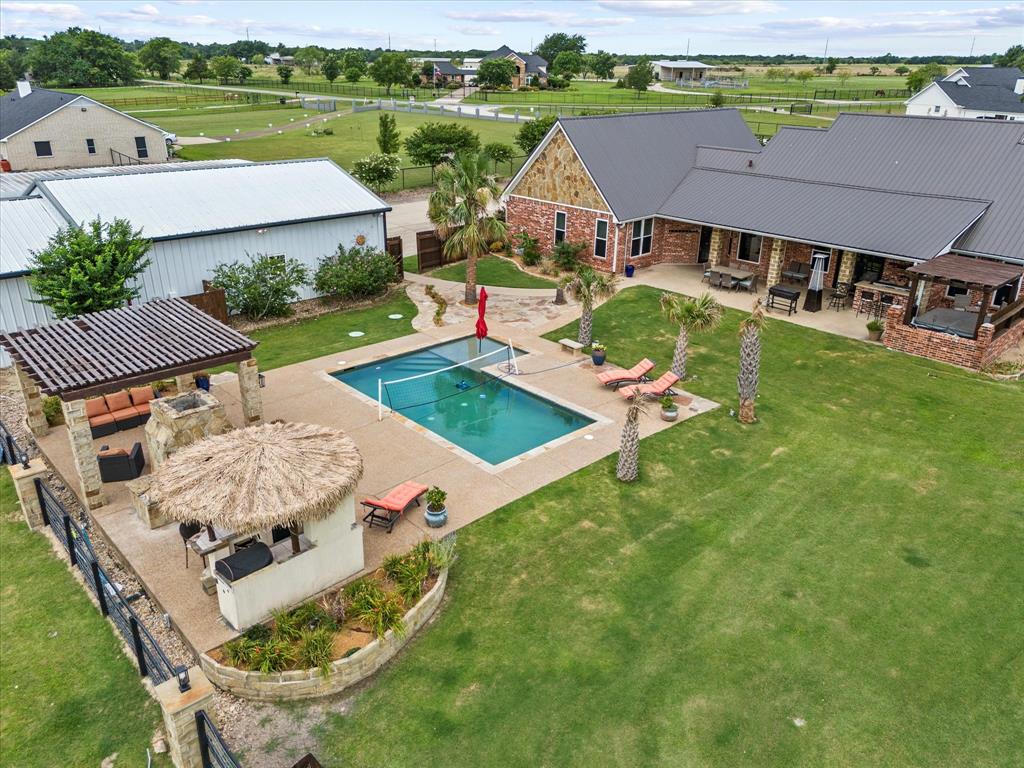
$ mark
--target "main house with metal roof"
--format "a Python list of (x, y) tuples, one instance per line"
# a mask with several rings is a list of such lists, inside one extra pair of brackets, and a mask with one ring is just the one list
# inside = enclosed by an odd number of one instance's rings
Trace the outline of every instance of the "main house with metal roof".
[(906, 101), (906, 115), (958, 117), (1017, 121), (1024, 121), (1024, 71), (1017, 67), (961, 67), (943, 78), (937, 79)]
[[(657, 263), (724, 265), (750, 272), (769, 288), (780, 283), (784, 273), (807, 275), (814, 266), (823, 270), (826, 288), (845, 283), (854, 297), (854, 308), (873, 301), (907, 309), (907, 324), (920, 312), (968, 301), (977, 311), (977, 324), (948, 331), (976, 341), (989, 313), (1004, 318), (1017, 329), (996, 344), (953, 360), (976, 367), (1024, 330), (1020, 277), (1024, 263), (1024, 124), (1009, 122), (843, 113), (827, 129), (784, 127), (762, 148), (736, 110), (698, 110), (686, 112), (613, 115), (559, 119), (503, 192), (509, 233), (528, 232), (547, 251), (562, 241), (582, 244), (581, 256), (595, 268), (619, 273)], [(909, 270), (946, 254), (965, 264), (963, 281), (948, 272), (926, 278)], [(980, 260), (1010, 267), (989, 270), (983, 281), (969, 262)]]
[[(61, 228), (100, 219), (105, 222), (122, 217), (153, 242), (149, 266), (140, 277), (141, 300), (199, 294), (217, 265), (245, 259), (247, 254), (269, 254), (295, 258), (314, 270), (320, 258), (359, 243), (384, 250), (386, 238), (386, 213), (390, 207), (328, 158), (303, 160), (260, 162), (232, 161), (169, 164), (142, 172), (137, 167), (97, 169), (94, 173), (73, 172), (41, 174), (25, 188), (23, 181), (10, 186), (23, 192), (20, 196), (0, 198), (0, 333), (49, 322), (54, 318), (45, 305), (37, 303), (27, 278), (33, 253), (45, 248), (52, 236)], [(302, 299), (316, 296), (311, 285), (301, 288)], [(7, 179), (30, 174), (9, 174)]]
[(3, 95), (0, 101), (0, 166), (4, 172), (166, 162), (169, 156), (164, 130), (82, 95), (32, 87), (27, 81), (18, 81), (16, 89)]

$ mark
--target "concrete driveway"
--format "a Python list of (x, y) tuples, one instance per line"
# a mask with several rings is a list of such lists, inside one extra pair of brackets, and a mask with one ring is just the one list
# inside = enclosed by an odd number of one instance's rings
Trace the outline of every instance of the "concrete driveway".
[(387, 233), (389, 237), (401, 236), (403, 243), (403, 254), (408, 255), (416, 253), (416, 232), (433, 229), (427, 215), (427, 197), (425, 193), (422, 198), (410, 201), (392, 203), (393, 210), (387, 214)]

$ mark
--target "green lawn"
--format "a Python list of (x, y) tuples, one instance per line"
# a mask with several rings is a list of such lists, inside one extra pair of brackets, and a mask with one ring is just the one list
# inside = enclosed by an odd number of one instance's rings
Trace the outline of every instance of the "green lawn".
[[(318, 357), (327, 355), (413, 333), (411, 322), (418, 310), (403, 291), (397, 291), (388, 301), (366, 308), (334, 312), (314, 318), (247, 333), (252, 338), (260, 342), (254, 353), (261, 370), (267, 370)], [(351, 337), (347, 334), (352, 331), (362, 331), (365, 336)], [(403, 319), (397, 320), (389, 319), (388, 314), (403, 314)], [(226, 366), (223, 370), (231, 370), (234, 366)]]
[[(55, 554), (44, 536), (30, 532), (21, 516), (8, 469), (0, 468), (0, 693), (0, 765), (22, 768), (60, 766), (95, 766), (116, 751), (119, 766), (146, 766), (146, 749), (161, 720), (158, 704), (146, 693), (133, 663), (122, 652), (112, 630)], [(155, 765), (170, 765), (169, 759), (159, 759)]]
[(419, 269), (418, 256), (415, 254), (411, 254), (403, 257), (403, 269), (405, 272), (418, 273)]
[[(224, 158), (239, 158), (253, 160), (275, 160), (327, 156), (346, 168), (350, 168), (354, 161), (378, 151), (376, 140), (380, 111), (372, 111), (346, 115), (330, 120), (320, 126), (331, 128), (334, 133), (330, 136), (313, 136), (304, 131), (296, 131), (280, 135), (237, 141), (183, 147), (179, 153), (182, 158), (189, 160)], [(519, 125), (464, 117), (460, 122), (469, 127), (479, 135), (481, 143), (500, 142), (512, 145)], [(453, 118), (394, 112), (400, 134), (403, 139), (423, 123), (441, 120), (460, 120)], [(406, 173), (406, 187), (428, 185), (431, 181), (429, 169)], [(403, 166), (413, 165), (402, 149), (400, 155)]]
[[(485, 256), (477, 261), (477, 281), (479, 285), (500, 287), (523, 288), (555, 288), (555, 282), (522, 271), (513, 263), (506, 259), (495, 256)], [(462, 261), (433, 270), (430, 275), (438, 279), (464, 283), (466, 279), (466, 262)]]
[(155, 124), (165, 130), (181, 136), (198, 136), (202, 133), (211, 137), (233, 136), (236, 129), (243, 132), (266, 129), (280, 129), (298, 122), (309, 122), (316, 119), (316, 113), (299, 108), (279, 107), (254, 109), (245, 107), (241, 108), (214, 108), (179, 110), (168, 112), (149, 111), (131, 113), (136, 117)]
[[(425, 765), (468, 766), (1010, 766), (1024, 763), (1024, 600), (1023, 387), (774, 320), (765, 332), (758, 424), (744, 427), (728, 414), (736, 406), (737, 328), (742, 313), (728, 310), (720, 330), (693, 339), (688, 390), (719, 400), (723, 407), (642, 441), (640, 481), (626, 486), (614, 480), (614, 455), (556, 482), (462, 529), (446, 605), (433, 624), (355, 698), (347, 714), (330, 715), (316, 753), (326, 767)], [(610, 360), (628, 365), (648, 355), (667, 368), (675, 331), (660, 318), (657, 290), (640, 287), (624, 291), (596, 311), (594, 334), (608, 344)], [(575, 334), (575, 324), (548, 334), (554, 339)]]

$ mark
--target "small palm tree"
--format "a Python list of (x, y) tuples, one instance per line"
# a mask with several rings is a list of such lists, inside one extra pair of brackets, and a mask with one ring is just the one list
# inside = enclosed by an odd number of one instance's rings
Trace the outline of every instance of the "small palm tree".
[(765, 313), (760, 301), (755, 301), (751, 315), (742, 321), (740, 327), (741, 344), (740, 349), (740, 366), (737, 381), (740, 401), (739, 418), (742, 423), (753, 423), (755, 419), (755, 400), (758, 392), (761, 349), (761, 335), (766, 323)]
[(637, 396), (631, 399), (627, 412), (621, 436), (620, 450), (617, 464), (616, 475), (617, 479), (623, 482), (632, 482), (638, 478), (639, 470), (639, 417), (647, 412), (645, 396)]
[(663, 313), (669, 321), (680, 325), (672, 361), (671, 370), (681, 379), (685, 379), (689, 339), (690, 333), (700, 333), (714, 329), (721, 321), (724, 309), (710, 293), (705, 292), (701, 297), (694, 299), (677, 294), (663, 293), (661, 297), (661, 306)]
[(561, 281), (560, 286), (581, 304), (582, 312), (579, 326), (578, 339), (579, 343), (589, 345), (592, 340), (593, 318), (593, 310), (595, 302), (608, 297), (614, 294), (615, 279), (614, 275), (599, 272), (588, 266), (580, 266), (573, 275), (568, 276)]
[(436, 174), (436, 189), (430, 196), (428, 203), (428, 215), (444, 242), (444, 254), (447, 260), (467, 259), (465, 291), (465, 302), (471, 304), (477, 303), (476, 282), (477, 259), (487, 253), (492, 242), (506, 239), (505, 223), (495, 216), (493, 208), (501, 190), (493, 174), (489, 172), (490, 161), (485, 154), (463, 153), (438, 167)]

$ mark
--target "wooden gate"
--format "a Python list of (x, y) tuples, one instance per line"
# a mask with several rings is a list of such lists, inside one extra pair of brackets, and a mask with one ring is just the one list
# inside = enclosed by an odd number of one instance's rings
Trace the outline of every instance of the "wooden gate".
[(443, 251), (443, 241), (437, 236), (435, 231), (416, 232), (417, 252), (420, 272), (440, 266), (445, 262)]
[(203, 280), (203, 293), (181, 297), (186, 301), (223, 323), (228, 323), (228, 313), (224, 289), (213, 287), (209, 282)]
[(395, 236), (386, 238), (386, 252), (393, 258), (396, 268), (398, 282), (404, 279), (403, 244), (400, 236)]

